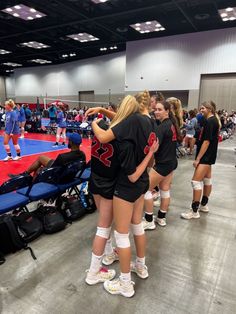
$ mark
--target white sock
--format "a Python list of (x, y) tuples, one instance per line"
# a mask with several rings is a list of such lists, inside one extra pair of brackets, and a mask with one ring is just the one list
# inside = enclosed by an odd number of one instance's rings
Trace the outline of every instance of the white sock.
[(145, 257), (141, 258), (137, 256), (136, 259), (136, 263), (139, 264), (145, 265)]
[(104, 253), (106, 255), (111, 255), (113, 252), (112, 240), (110, 237), (106, 242)]
[(122, 273), (121, 271), (120, 276), (121, 281), (128, 282), (132, 281), (131, 280), (131, 272), (127, 273)]
[(100, 270), (102, 261), (102, 256), (104, 255), (98, 256), (93, 253), (92, 252), (91, 262), (90, 266), (89, 271), (93, 273), (96, 273)]

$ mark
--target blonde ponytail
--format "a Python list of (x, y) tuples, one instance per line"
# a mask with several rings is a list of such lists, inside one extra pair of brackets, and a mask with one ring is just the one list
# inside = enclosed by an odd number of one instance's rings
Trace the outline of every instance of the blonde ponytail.
[(110, 127), (112, 127), (118, 124), (132, 114), (139, 111), (139, 106), (134, 96), (129, 95), (124, 98), (119, 107), (117, 112), (110, 125)]

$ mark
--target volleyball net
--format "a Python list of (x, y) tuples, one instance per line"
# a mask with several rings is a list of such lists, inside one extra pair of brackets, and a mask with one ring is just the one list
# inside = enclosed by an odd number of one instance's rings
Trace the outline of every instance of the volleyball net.
[(53, 104), (57, 105), (55, 106), (62, 104), (67, 104), (70, 109), (77, 108), (75, 109), (79, 108), (80, 109), (86, 107), (90, 108), (91, 107), (102, 106), (107, 107), (109, 104), (109, 102), (103, 102), (95, 101), (97, 102), (92, 101), (88, 101), (80, 100), (82, 101), (71, 100), (60, 98), (43, 98), (44, 108), (45, 109), (47, 109)]

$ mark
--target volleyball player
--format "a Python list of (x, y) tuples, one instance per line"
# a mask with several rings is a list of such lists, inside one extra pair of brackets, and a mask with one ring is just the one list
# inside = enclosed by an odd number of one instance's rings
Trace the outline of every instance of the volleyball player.
[[(131, 270), (136, 273), (139, 277), (144, 279), (148, 277), (148, 270), (145, 264), (145, 250), (146, 246), (145, 235), (142, 223), (142, 215), (144, 199), (144, 194), (148, 189), (149, 183), (149, 179), (146, 169), (136, 182), (132, 182), (125, 172), (121, 169), (118, 175), (113, 198), (113, 210), (115, 227), (114, 231), (119, 257), (121, 273), (118, 279), (104, 282), (104, 287), (110, 294), (120, 294), (126, 297), (132, 297), (135, 293), (131, 279)], [(142, 100), (139, 104), (139, 111), (143, 114), (135, 113), (123, 120), (124, 112), (118, 113), (112, 121), (110, 130), (105, 131), (100, 129), (96, 122), (92, 124), (94, 133), (101, 143), (106, 143), (116, 138), (118, 142), (129, 141), (134, 145), (134, 154), (136, 167), (142, 161), (149, 152), (151, 146), (156, 139), (154, 128), (154, 124), (148, 113), (150, 105), (150, 94), (146, 91), (136, 96)], [(129, 236), (129, 226), (134, 236), (137, 256), (135, 262), (131, 264), (131, 252)], [(132, 99), (132, 96), (126, 96)]]
[[(91, 157), (91, 175), (89, 188), (94, 197), (96, 205), (99, 210), (99, 215), (96, 235), (94, 239), (90, 266), (85, 280), (89, 285), (93, 285), (111, 279), (115, 276), (115, 271), (101, 267), (104, 250), (107, 258), (107, 262), (109, 265), (109, 261), (108, 257), (114, 254), (110, 236), (111, 226), (113, 220), (112, 205), (112, 201), (118, 172), (122, 169), (126, 172), (131, 180), (136, 181), (138, 178), (146, 168), (151, 158), (156, 147), (155, 144), (151, 147), (149, 152), (141, 163), (137, 168), (134, 163), (133, 146), (130, 142), (126, 142), (124, 141), (118, 145), (115, 140), (102, 145), (94, 135), (92, 144)], [(131, 112), (131, 106), (133, 106), (133, 110), (137, 111), (137, 104), (134, 102), (125, 103), (125, 99), (120, 107), (120, 111), (125, 104), (128, 116)], [(103, 130), (108, 128), (103, 119), (98, 124)]]
[(24, 138), (25, 128), (26, 118), (24, 108), (19, 104), (17, 104), (16, 107), (17, 107), (18, 115), (18, 122), (20, 130), (21, 136), (18, 138)]
[[(199, 140), (197, 146), (196, 158), (193, 164), (194, 168), (195, 168), (191, 183), (193, 190), (193, 198), (191, 208), (191, 210), (181, 214), (181, 218), (188, 219), (196, 218), (200, 218), (199, 210), (206, 213), (209, 212), (208, 204), (208, 200), (212, 189), (212, 169), (211, 165), (215, 164), (216, 159), (217, 155), (218, 141), (218, 137), (220, 126), (219, 122), (215, 114), (216, 111), (215, 104), (211, 102), (204, 102), (201, 106), (200, 110), (206, 119), (204, 124), (200, 133)], [(202, 181), (203, 183), (203, 190), (202, 187)]]
[(64, 106), (64, 105), (59, 103), (58, 106), (59, 111), (57, 114), (57, 126), (56, 139), (56, 143), (52, 146), (54, 147), (58, 147), (60, 139), (61, 136), (62, 138), (62, 145), (65, 146), (66, 136), (66, 110)]
[(155, 115), (161, 123), (158, 127), (156, 133), (159, 143), (159, 147), (155, 155), (155, 166), (150, 170), (149, 175), (150, 184), (149, 189), (145, 195), (145, 219), (143, 223), (145, 230), (152, 230), (156, 228), (153, 218), (153, 204), (152, 191), (155, 186), (159, 185), (161, 202), (156, 221), (162, 227), (166, 226), (166, 213), (167, 213), (170, 201), (170, 188), (173, 176), (173, 171), (177, 168), (176, 145), (177, 141), (181, 141), (181, 135), (175, 118), (172, 112), (170, 103), (166, 101), (156, 103), (156, 108)]
[[(11, 100), (9, 100), (5, 102), (6, 117), (5, 129), (4, 140), (4, 145), (7, 155), (3, 160), (3, 161), (7, 161), (12, 160), (17, 161), (21, 159), (21, 154), (20, 147), (18, 143), (19, 132), (18, 117), (17, 113), (14, 109), (15, 105), (14, 101), (10, 99)], [(17, 154), (17, 156), (13, 157), (12, 156), (9, 144), (10, 139), (12, 139), (13, 144)]]

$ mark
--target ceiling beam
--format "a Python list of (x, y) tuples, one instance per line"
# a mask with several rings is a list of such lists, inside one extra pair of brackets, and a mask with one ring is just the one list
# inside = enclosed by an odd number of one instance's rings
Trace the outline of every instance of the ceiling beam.
[(193, 27), (195, 31), (198, 31), (198, 29), (192, 21), (191, 19), (184, 10), (178, 3), (178, 0), (176, 1), (177, 0), (172, 0), (172, 2), (179, 10), (185, 18), (191, 25)]

